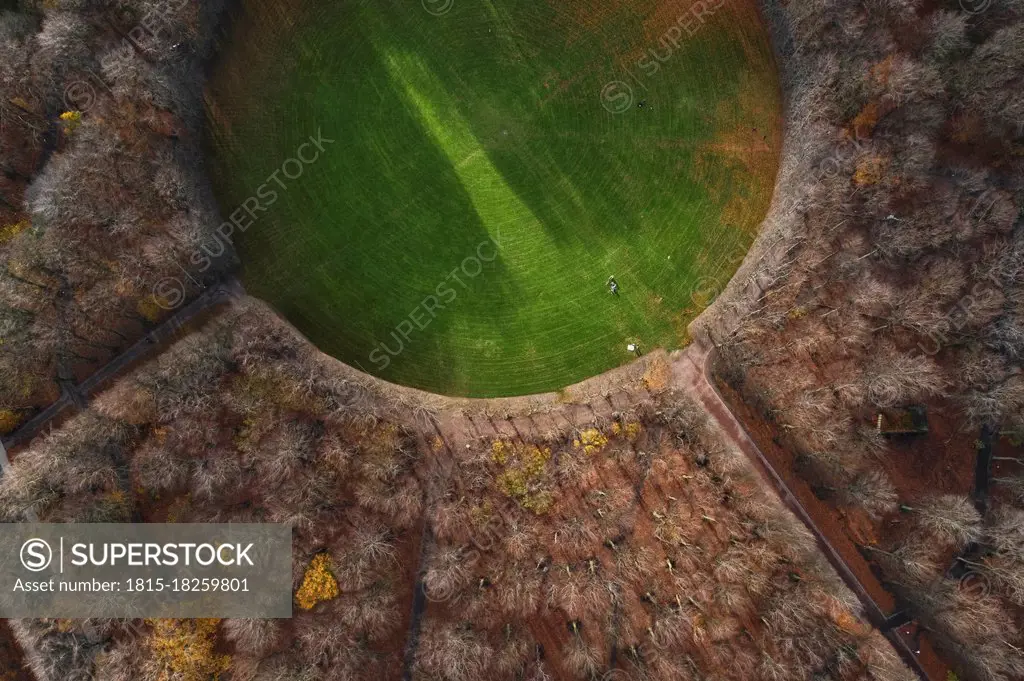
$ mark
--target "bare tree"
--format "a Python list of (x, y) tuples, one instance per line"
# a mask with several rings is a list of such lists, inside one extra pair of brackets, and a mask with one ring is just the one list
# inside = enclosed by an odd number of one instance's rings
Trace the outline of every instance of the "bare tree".
[(445, 681), (473, 681), (484, 678), (494, 652), (492, 648), (467, 626), (447, 624), (430, 620), (424, 628), (417, 650), (416, 661), (416, 668), (424, 674)]
[(269, 619), (226, 619), (222, 625), (225, 637), (236, 645), (237, 649), (247, 654), (262, 658), (279, 643), (282, 633), (280, 624), (277, 620)]
[(876, 519), (896, 510), (898, 502), (898, 496), (894, 486), (885, 473), (877, 470), (860, 471), (845, 485), (840, 488), (840, 495), (842, 502), (848, 505), (862, 508)]
[(948, 494), (928, 497), (914, 506), (902, 506), (901, 510), (912, 512), (917, 516), (918, 523), (923, 530), (938, 539), (960, 548), (981, 537), (981, 517), (973, 502), (967, 497)]

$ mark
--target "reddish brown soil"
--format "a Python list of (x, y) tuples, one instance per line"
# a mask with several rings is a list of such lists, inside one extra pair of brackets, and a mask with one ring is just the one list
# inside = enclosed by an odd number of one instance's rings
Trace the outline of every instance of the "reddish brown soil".
[(892, 454), (878, 462), (895, 486), (902, 502), (909, 504), (926, 494), (953, 494), (970, 496), (974, 487), (974, 473), (977, 454), (976, 444), (978, 432), (958, 432), (960, 421), (953, 406), (944, 401), (927, 404), (929, 431), (928, 435), (912, 436), (896, 436), (890, 439), (890, 447)]
[(946, 681), (951, 668), (940, 657), (932, 646), (926, 632), (922, 632), (916, 622), (912, 622), (891, 632), (897, 637), (905, 641), (912, 651), (916, 652), (917, 659), (926, 672), (928, 679), (939, 681)]
[(891, 594), (884, 589), (869, 563), (858, 550), (847, 522), (841, 513), (817, 497), (807, 482), (797, 474), (793, 453), (775, 443), (779, 440), (778, 431), (773, 425), (760, 419), (751, 407), (744, 403), (741, 397), (729, 385), (719, 384), (718, 389), (732, 411), (813, 519), (815, 523), (827, 537), (884, 613), (891, 614), (895, 607), (895, 602)]
[[(825, 535), (841, 555), (879, 607), (891, 614), (896, 608), (895, 598), (883, 586), (878, 567), (862, 555), (855, 545), (882, 543), (900, 532), (899, 516), (875, 524), (863, 515), (840, 509), (817, 496), (812, 489), (811, 482), (798, 474), (792, 448), (784, 447), (785, 435), (772, 423), (764, 420), (734, 389), (720, 381), (717, 387), (731, 409)], [(975, 434), (957, 432), (950, 405), (938, 403), (929, 406), (929, 431), (928, 435), (904, 436), (893, 440), (893, 455), (879, 462), (895, 485), (901, 501), (909, 502), (927, 492), (952, 493), (970, 495), (974, 486)], [(944, 681), (950, 668), (935, 650), (924, 631), (917, 640), (918, 660), (931, 679)]]
[(947, 681), (952, 667), (944, 660), (932, 645), (926, 631), (918, 640), (920, 651), (918, 654), (918, 661), (925, 670), (929, 679), (940, 681)]
[[(678, 469), (670, 476), (657, 478), (608, 458), (581, 479), (576, 487), (560, 486), (558, 490), (559, 506), (574, 509), (588, 509), (594, 502), (587, 497), (597, 490), (619, 490), (629, 499), (624, 514), (627, 531), (615, 539), (620, 546), (642, 546), (657, 550), (660, 545), (653, 535), (654, 529), (650, 521), (650, 510), (664, 509), (667, 503), (663, 491), (678, 486)], [(460, 451), (467, 443), (498, 438), (516, 439), (554, 431), (566, 431), (600, 424), (617, 408), (634, 404), (637, 399), (620, 393), (606, 398), (598, 398), (587, 404), (567, 405), (555, 411), (507, 420), (476, 415), (447, 421), (443, 428), (445, 447), (437, 454), (438, 467), (457, 468)], [(568, 639), (568, 616), (546, 615), (520, 622), (543, 651), (543, 656), (554, 678), (564, 679), (563, 649)], [(648, 607), (636, 594), (626, 592), (623, 596), (623, 603), (612, 617), (613, 626), (620, 631), (633, 633), (637, 644), (641, 642), (643, 634), (652, 623)], [(571, 549), (556, 543), (545, 546), (551, 566), (579, 566), (583, 557), (594, 557), (601, 569), (608, 570), (615, 553), (601, 543), (606, 537), (602, 537), (587, 550)], [(604, 663), (623, 655), (623, 651), (610, 649), (599, 612), (607, 615), (611, 601), (592, 604), (593, 616), (581, 615), (582, 638), (605, 652)], [(465, 604), (427, 602), (423, 621), (430, 619), (459, 620), (465, 616)], [(475, 567), (480, 576), (500, 574), (502, 565), (508, 559), (499, 552), (485, 552), (480, 564)], [(655, 449), (662, 445), (644, 431), (635, 443), (620, 443), (621, 449), (632, 452), (630, 459), (634, 459), (641, 448)], [(494, 498), (499, 513), (511, 517), (516, 514), (499, 498)], [(557, 536), (555, 530), (560, 517), (548, 518), (547, 536)], [(641, 485), (651, 493), (638, 497), (632, 491)], [(652, 579), (649, 587), (653, 589), (657, 580)], [(546, 576), (543, 583), (545, 588), (550, 577)]]
[(990, 500), (1009, 502), (1012, 498), (1012, 492), (999, 479), (1018, 477), (1024, 474), (1024, 446), (1015, 443), (1008, 437), (1004, 436), (998, 438), (993, 447), (993, 459), (991, 467), (990, 488)]
[[(535, 529), (554, 540), (543, 543), (545, 571), (537, 587), (542, 594), (562, 570), (580, 570), (593, 557), (598, 571), (611, 571), (616, 552), (603, 542), (611, 538), (618, 547), (648, 547), (661, 554), (661, 545), (655, 534), (654, 514), (686, 499), (691, 477), (700, 472), (692, 461), (668, 453), (669, 461), (647, 468), (638, 452), (664, 449), (668, 444), (646, 428), (635, 442), (617, 442), (610, 446), (621, 453), (595, 455), (593, 468), (570, 484), (558, 484), (556, 505)], [(615, 609), (603, 591), (596, 593), (577, 611), (533, 617), (519, 623), (541, 647), (550, 672), (562, 679), (562, 660), (570, 616), (582, 623), (581, 637), (602, 652), (605, 665), (623, 665), (629, 643), (642, 644), (652, 621), (652, 608), (644, 599), (646, 590), (664, 603), (675, 591), (666, 571), (660, 570), (636, 584), (629, 583)], [(614, 411), (627, 411), (644, 395), (621, 390), (604, 397), (594, 397), (584, 404), (567, 404), (547, 411), (504, 418), (475, 412), (446, 413), (437, 423), (437, 438), (430, 437), (436, 466), (466, 500), (472, 497), (459, 482), (460, 461), (483, 443), (499, 438), (560, 434), (608, 422)], [(588, 516), (600, 491), (622, 493), (617, 536), (612, 537), (605, 526), (594, 541), (583, 544), (559, 541), (559, 530), (573, 513)], [(471, 619), (485, 631), (499, 626), (503, 618), (488, 594), (484, 586), (478, 596), (464, 594), (459, 602), (427, 602), (423, 622)], [(703, 524), (698, 545), (722, 548), (730, 542), (727, 505), (719, 507), (716, 500), (701, 508), (715, 508), (720, 521)], [(509, 559), (500, 551), (480, 548), (484, 553), (473, 566), (474, 579), (486, 578), (500, 584)], [(473, 497), (472, 506), (491, 509), (503, 528), (516, 514), (507, 499), (489, 495), (486, 503)], [(685, 391), (695, 388), (682, 377), (697, 378), (698, 372), (680, 372), (678, 365), (693, 362), (678, 354), (672, 356), (672, 385)], [(893, 608), (892, 599), (879, 584), (854, 548), (848, 558), (860, 561), (887, 612)], [(762, 622), (750, 613), (742, 614), (742, 626), (757, 638), (762, 632)], [(929, 679), (945, 681), (944, 673), (935, 669)], [(737, 433), (722, 433), (735, 439), (743, 430), (730, 418)], [(440, 542), (458, 545), (465, 537)], [(926, 645), (922, 655), (934, 658)], [(618, 640), (618, 649), (611, 649), (611, 640)], [(617, 635), (608, 636), (609, 626)], [(724, 413), (725, 405), (715, 402)]]

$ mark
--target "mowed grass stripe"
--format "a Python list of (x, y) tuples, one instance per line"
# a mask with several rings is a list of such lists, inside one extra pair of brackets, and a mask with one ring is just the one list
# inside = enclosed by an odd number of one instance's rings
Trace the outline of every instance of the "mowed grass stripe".
[[(212, 141), (219, 198), (227, 212), (244, 200), (309, 135), (319, 130), (336, 142), (238, 242), (246, 286), (278, 308), (326, 352), (390, 380), (449, 394), (496, 396), (552, 390), (628, 361), (627, 338), (638, 338), (644, 347), (679, 347), (686, 320), (697, 312), (689, 290), (706, 276), (727, 281), (766, 207), (775, 167), (746, 167), (715, 147), (725, 136), (754, 137), (745, 131), (778, 129), (777, 86), (766, 42), (755, 22), (738, 38), (735, 18), (724, 14), (680, 47), (636, 95), (645, 105), (614, 116), (601, 106), (600, 89), (658, 37), (656, 17), (673, 15), (652, 2), (613, 7), (577, 26), (565, 6), (515, 0), (457, 3), (448, 15), (433, 18), (416, 5), (360, 2), (296, 3), (291, 24), (262, 3), (250, 2), (209, 89)], [(402, 352), (393, 356), (380, 348), (398, 348), (394, 332), (455, 269), (491, 239), (500, 245), (498, 256), (462, 286), (449, 279), (458, 296), (401, 342)], [(743, 92), (750, 82), (777, 97), (753, 110)], [(623, 295), (610, 297), (604, 282), (615, 274)], [(237, 62), (254, 64), (247, 73)]]

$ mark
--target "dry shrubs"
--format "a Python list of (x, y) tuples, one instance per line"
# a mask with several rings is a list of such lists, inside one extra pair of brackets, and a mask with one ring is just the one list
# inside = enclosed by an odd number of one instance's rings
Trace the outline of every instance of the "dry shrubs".
[(478, 681), (484, 678), (494, 652), (492, 648), (470, 627), (463, 625), (454, 625), (431, 621), (425, 627), (419, 643), (415, 670), (429, 678), (435, 678), (441, 681)]
[[(417, 670), (432, 678), (459, 678), (473, 672), (487, 677), (493, 668), (483, 667), (482, 645), (499, 652), (507, 642), (512, 660), (523, 660), (523, 643), (514, 633), (524, 627), (556, 650), (547, 664), (567, 679), (594, 679), (608, 671), (610, 644), (617, 652), (618, 665), (636, 679), (757, 679), (759, 664), (770, 674), (786, 672), (784, 678), (808, 678), (825, 673), (836, 655), (849, 655), (863, 679), (887, 679), (864, 670), (860, 658), (879, 654), (893, 670), (901, 667), (890, 647), (867, 639), (870, 629), (856, 618), (857, 603), (819, 555), (809, 532), (767, 491), (743, 454), (726, 446), (698, 407), (682, 394), (665, 394), (662, 403), (631, 428), (628, 420), (607, 428), (581, 428), (567, 442), (521, 443), (503, 439), (491, 444), (492, 463), (501, 467), (494, 486), (474, 484), (476, 453), (469, 451), (452, 467), (453, 475), (433, 510), (446, 529), (433, 537), (438, 545), (427, 561), (423, 582), (430, 599), (424, 627), (430, 647), (417, 651)], [(517, 469), (550, 446), (553, 469), (564, 469), (566, 459), (576, 462), (573, 475), (544, 481), (553, 493), (551, 506), (543, 516), (536, 515), (502, 490), (500, 472)], [(508, 663), (525, 675), (532, 667)], [(760, 659), (760, 650), (771, 651), (770, 658)]]

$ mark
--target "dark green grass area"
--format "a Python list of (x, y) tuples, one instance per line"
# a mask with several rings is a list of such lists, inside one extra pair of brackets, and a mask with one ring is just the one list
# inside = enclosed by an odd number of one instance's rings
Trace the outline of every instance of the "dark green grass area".
[[(647, 47), (660, 48), (652, 17), (666, 12), (651, 1), (600, 9), (556, 8), (539, 0), (455, 1), (450, 13), (433, 17), (416, 2), (329, 2), (266, 15), (259, 2), (250, 4), (210, 86), (210, 124), (217, 190), (224, 215), (232, 214), (312, 134), (335, 140), (298, 178), (275, 187), (279, 198), (237, 239), (247, 290), (271, 303), (324, 351), (381, 378), (441, 393), (484, 397), (554, 390), (631, 360), (626, 342), (638, 339), (644, 349), (680, 346), (695, 309), (690, 292), (698, 281), (727, 281), (753, 237), (753, 228), (766, 207), (775, 169), (707, 162), (724, 128), (775, 127), (779, 103), (770, 100), (756, 112), (741, 110), (744, 82), (774, 78), (773, 69), (751, 62), (751, 46), (770, 65), (768, 46), (755, 24), (745, 41), (711, 24), (675, 48), (658, 73), (646, 77), (635, 64)], [(599, 93), (613, 79), (630, 83), (636, 97), (627, 112), (606, 111)], [(729, 201), (751, 203), (743, 225), (722, 216)], [(609, 275), (617, 278), (622, 294), (613, 297), (605, 286)], [(775, 94), (774, 82), (758, 87)]]

